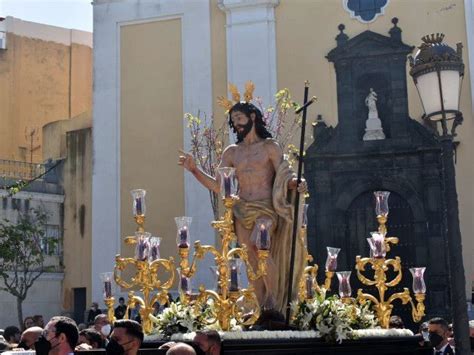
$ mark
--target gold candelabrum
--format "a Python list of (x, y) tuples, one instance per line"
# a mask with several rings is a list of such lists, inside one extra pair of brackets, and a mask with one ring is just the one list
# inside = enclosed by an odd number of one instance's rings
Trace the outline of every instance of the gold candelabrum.
[[(132, 190), (133, 200), (133, 208), (134, 218), (137, 225), (137, 229), (135, 235), (126, 237), (125, 241), (127, 245), (134, 245), (136, 249), (134, 257), (122, 257), (119, 253), (115, 259), (115, 266), (113, 276), (116, 284), (129, 291), (125, 319), (129, 319), (129, 310), (139, 304), (140, 306), (139, 312), (142, 322), (143, 329), (145, 334), (150, 334), (153, 329), (152, 313), (154, 304), (157, 302), (164, 304), (168, 302), (168, 293), (174, 282), (175, 278), (174, 258), (165, 259), (160, 258), (159, 248), (160, 238), (156, 237), (152, 237), (150, 233), (145, 232), (144, 226), (145, 218), (145, 190)], [(108, 310), (108, 318), (111, 323), (115, 320), (114, 313), (114, 307), (115, 299), (112, 295), (111, 289), (108, 290), (111, 284), (111, 280), (106, 280), (103, 276), (104, 282), (104, 300)], [(168, 277), (166, 281), (162, 282), (159, 277), (160, 270), (164, 270)], [(133, 276), (127, 277), (121, 273), (126, 269), (134, 272)], [(142, 295), (134, 294), (138, 290)]]
[[(333, 277), (334, 277), (337, 264), (337, 255), (340, 249), (328, 247), (328, 259), (326, 263), (325, 279), (324, 284), (319, 285), (317, 281), (317, 275), (319, 267), (317, 264), (306, 266), (299, 282), (298, 299), (301, 302), (305, 300), (313, 300), (317, 293), (320, 295), (330, 290)], [(313, 257), (309, 253), (307, 249), (307, 226), (305, 222), (306, 218), (307, 205), (304, 205), (303, 214), (303, 221), (299, 235), (300, 241), (305, 247), (305, 259), (308, 264), (313, 262)]]
[[(367, 238), (371, 249), (371, 257), (363, 257), (357, 256), (355, 268), (357, 272), (358, 279), (366, 286), (375, 286), (378, 291), (378, 298), (368, 293), (364, 293), (362, 289), (358, 289), (357, 296), (357, 302), (363, 305), (369, 301), (372, 303), (378, 319), (382, 327), (388, 328), (394, 301), (399, 300), (405, 305), (410, 303), (412, 310), (412, 317), (415, 322), (419, 322), (425, 314), (425, 307), (424, 302), (425, 298), (426, 288), (423, 278), (425, 268), (411, 268), (410, 270), (413, 276), (413, 287), (415, 303), (408, 288), (404, 288), (402, 292), (394, 293), (387, 298), (386, 292), (389, 288), (394, 287), (399, 284), (402, 279), (402, 269), (401, 260), (398, 256), (393, 259), (386, 259), (386, 254), (390, 249), (390, 244), (394, 245), (398, 244), (398, 238), (394, 237), (385, 237), (387, 232), (386, 225), (388, 213), (388, 192), (378, 191), (375, 194), (377, 202), (377, 206), (376, 210), (379, 227), (377, 232), (372, 232), (372, 238)], [(374, 272), (374, 279), (369, 279), (363, 275), (366, 269), (369, 264)], [(387, 271), (391, 268), (396, 275), (392, 280), (387, 280)], [(350, 297), (343, 297), (347, 303), (349, 300)]]
[[(240, 325), (253, 325), (260, 315), (260, 307), (253, 285), (244, 290), (239, 286), (237, 261), (244, 261), (249, 279), (254, 281), (266, 275), (267, 271), (266, 261), (269, 255), (269, 250), (260, 248), (257, 252), (258, 260), (256, 272), (249, 261), (249, 253), (247, 245), (231, 248), (231, 243), (237, 240), (234, 229), (233, 206), (239, 198), (226, 192), (226, 197), (222, 197), (225, 209), (224, 216), (219, 220), (212, 222), (212, 227), (217, 230), (221, 238), (221, 249), (208, 245), (201, 245), (200, 241), (194, 242), (194, 253), (192, 263), (188, 264), (189, 246), (182, 229), (178, 231), (178, 246), (180, 258), (180, 300), (185, 303), (194, 306), (196, 310), (202, 309), (210, 301), (214, 303), (213, 312), (207, 324), (218, 322), (221, 328), (225, 331), (229, 330), (231, 326), (231, 319), (234, 318)], [(197, 261), (203, 259), (206, 253), (212, 254), (217, 268), (218, 284), (217, 291), (205, 289), (201, 284), (197, 297), (192, 297), (189, 287), (189, 279), (197, 272)], [(244, 304), (253, 310), (248, 313), (238, 304)]]

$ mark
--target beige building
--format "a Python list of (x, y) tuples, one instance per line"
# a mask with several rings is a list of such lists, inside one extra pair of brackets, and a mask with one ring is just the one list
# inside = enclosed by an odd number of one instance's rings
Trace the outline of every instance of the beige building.
[(7, 16), (0, 24), (0, 124), (2, 128), (0, 132), (0, 159), (33, 162), (42, 162), (42, 127), (47, 123), (61, 119), (67, 119), (91, 110), (92, 100), (92, 34), (87, 32), (62, 28), (25, 21)]
[[(52, 172), (57, 177), (51, 183), (46, 175), (12, 198), (8, 197), (5, 191), (0, 191), (3, 201), (0, 215), (14, 221), (19, 206), (23, 209), (42, 206), (49, 214), (47, 235), (60, 239), (58, 251), (53, 258), (48, 258), (49, 272), (45, 273), (34, 285), (24, 303), (24, 315), (43, 314), (45, 318), (64, 313), (77, 316), (73, 311), (86, 308), (87, 292), (90, 288), (91, 242), (91, 162), (92, 158), (91, 125), (92, 85), (92, 33), (62, 28), (25, 21), (8, 16), (0, 22), (0, 132), (0, 177), (29, 180), (45, 172), (48, 166), (57, 166)], [(16, 308), (14, 297), (2, 292), (0, 307), (0, 323), (4, 326), (17, 323), (15, 313), (6, 310)], [(38, 164), (52, 159), (50, 165)]]

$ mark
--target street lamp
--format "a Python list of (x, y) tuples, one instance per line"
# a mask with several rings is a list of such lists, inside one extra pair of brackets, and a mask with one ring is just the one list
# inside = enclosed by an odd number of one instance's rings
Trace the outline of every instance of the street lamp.
[[(424, 119), (429, 121), (435, 128), (442, 148), (442, 157), (445, 194), (444, 218), (446, 223), (447, 233), (450, 285), (453, 314), (453, 320), (456, 348), (456, 353), (465, 354), (471, 354), (470, 345), (466, 298), (465, 279), (462, 252), (462, 242), (459, 223), (459, 215), (455, 176), (453, 139), (456, 135), (456, 127), (462, 123), (463, 117), (459, 109), (460, 90), (464, 73), (464, 65), (462, 59), (462, 44), (458, 42), (456, 50), (443, 43), (444, 34), (431, 34), (422, 38), (422, 43), (414, 58), (409, 55), (410, 67), (410, 73), (416, 85), (424, 110)], [(439, 122), (442, 129), (438, 132), (437, 127)]]

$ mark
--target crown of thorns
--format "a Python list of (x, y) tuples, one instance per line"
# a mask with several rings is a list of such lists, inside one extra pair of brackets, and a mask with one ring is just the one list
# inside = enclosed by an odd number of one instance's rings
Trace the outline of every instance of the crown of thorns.
[(253, 94), (255, 87), (254, 83), (251, 81), (247, 81), (245, 84), (245, 91), (243, 95), (243, 101), (241, 101), (241, 95), (236, 85), (229, 82), (228, 89), (232, 97), (232, 101), (223, 96), (217, 97), (217, 104), (226, 109), (226, 113), (228, 113), (232, 107), (236, 104), (240, 102), (250, 103), (253, 98)]

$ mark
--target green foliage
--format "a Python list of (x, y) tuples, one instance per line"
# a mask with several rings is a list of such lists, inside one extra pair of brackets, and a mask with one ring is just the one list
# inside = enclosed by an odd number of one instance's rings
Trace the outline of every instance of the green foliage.
[[(27, 214), (19, 214), (16, 222), (5, 220), (0, 222), (0, 277), (4, 280), (4, 285), (0, 290), (5, 291), (22, 300), (26, 298), (29, 289), (44, 270), (43, 265), (46, 256), (42, 249), (53, 250), (57, 240), (45, 240), (45, 228), (48, 216), (45, 212), (40, 209), (31, 209)], [(47, 248), (43, 248), (47, 242)]]

